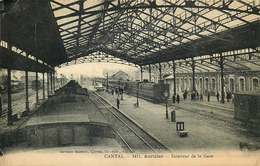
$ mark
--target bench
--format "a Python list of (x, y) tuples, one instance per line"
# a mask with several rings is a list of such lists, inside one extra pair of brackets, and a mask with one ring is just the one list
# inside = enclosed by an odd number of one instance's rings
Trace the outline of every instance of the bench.
[(179, 135), (181, 137), (187, 137), (188, 136), (188, 132), (184, 130), (184, 122), (176, 122), (176, 129), (177, 135)]

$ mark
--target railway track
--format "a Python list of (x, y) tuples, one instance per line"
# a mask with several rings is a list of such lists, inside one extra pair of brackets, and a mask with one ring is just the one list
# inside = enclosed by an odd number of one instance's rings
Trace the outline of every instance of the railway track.
[(232, 129), (235, 128), (239, 128), (239, 131), (242, 132), (246, 132), (246, 130), (245, 123), (234, 119), (234, 118), (227, 117), (219, 114), (211, 113), (211, 112), (196, 108), (192, 107), (193, 108), (188, 108), (181, 106), (177, 106), (179, 105), (175, 104), (175, 109), (177, 109), (194, 113), (204, 117), (207, 118), (211, 119), (216, 120), (219, 122), (223, 122), (226, 126)]
[(209, 108), (220, 111), (226, 114), (230, 115), (234, 115), (234, 107), (232, 111), (232, 108), (228, 108), (223, 106), (222, 108), (222, 106), (207, 104), (198, 102), (194, 102), (195, 105), (205, 108)]
[(90, 98), (92, 101), (98, 108), (111, 125), (112, 128), (114, 129), (118, 139), (120, 139), (125, 149), (130, 152), (166, 152), (168, 149), (161, 143), (159, 141), (144, 130), (138, 125), (130, 119), (124, 114), (111, 105), (111, 104), (102, 97), (93, 91), (90, 95)]

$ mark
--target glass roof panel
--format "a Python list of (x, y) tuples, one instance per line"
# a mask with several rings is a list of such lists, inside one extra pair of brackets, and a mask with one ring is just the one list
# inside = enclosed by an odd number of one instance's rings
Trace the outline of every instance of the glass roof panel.
[[(188, 6), (186, 0), (156, 0), (156, 5), (150, 4), (148, 0), (137, 1), (113, 0), (52, 0), (51, 5), (59, 27), (62, 39), (70, 43), (74, 43), (76, 47), (80, 45), (89, 49), (100, 47), (107, 48), (114, 51), (120, 50), (126, 53), (130, 57), (134, 53), (144, 55), (148, 57), (155, 54), (153, 53), (170, 47), (174, 48), (189, 42), (212, 35), (216, 33), (228, 30), (235, 27), (249, 23), (260, 18), (260, 14), (253, 14), (252, 11), (259, 8), (260, 2), (252, 0), (225, 1), (219, 0), (195, 0), (195, 6)], [(120, 8), (116, 7), (120, 1)], [(227, 5), (224, 9), (223, 5)], [(81, 44), (83, 40), (85, 44)]]

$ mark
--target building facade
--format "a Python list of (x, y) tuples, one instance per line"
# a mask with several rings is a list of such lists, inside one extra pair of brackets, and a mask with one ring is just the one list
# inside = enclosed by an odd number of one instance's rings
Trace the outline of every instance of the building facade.
[[(229, 92), (233, 93), (242, 92), (255, 92), (259, 90), (260, 88), (260, 71), (247, 71), (249, 72), (244, 72), (230, 73), (226, 72), (224, 75), (224, 93)], [(211, 73), (196, 73), (195, 78), (195, 87), (198, 92), (203, 94), (207, 94), (208, 92), (212, 95), (216, 95), (218, 91), (220, 95), (221, 87), (221, 78), (219, 73), (217, 72), (213, 72)], [(192, 77), (191, 73), (176, 73), (176, 91), (177, 93), (181, 93), (185, 91), (191, 92), (192, 88)], [(173, 76), (169, 76), (165, 78), (165, 82), (169, 84), (170, 86), (170, 94), (173, 95), (174, 89), (174, 83)]]

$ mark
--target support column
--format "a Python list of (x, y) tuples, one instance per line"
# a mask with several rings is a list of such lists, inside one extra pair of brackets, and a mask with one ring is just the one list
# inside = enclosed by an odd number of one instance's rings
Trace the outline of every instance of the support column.
[(149, 63), (149, 82), (151, 82), (151, 65)]
[(50, 72), (50, 93), (52, 96), (53, 92), (53, 81), (52, 72)]
[(140, 65), (141, 75), (140, 81), (142, 82), (143, 80), (143, 67), (141, 66)]
[(216, 92), (219, 93), (219, 75), (217, 74), (215, 74), (215, 76), (216, 82), (215, 80), (216, 84)]
[(28, 90), (29, 92), (28, 83), (28, 71), (25, 71), (25, 92), (26, 94), (25, 95), (26, 99), (25, 104), (26, 108), (25, 106), (26, 111), (27, 111), (31, 110), (29, 108), (29, 94)]
[(55, 93), (55, 88), (56, 90), (55, 85), (56, 79), (55, 72), (54, 70), (53, 75), (53, 93)]
[(238, 92), (239, 90), (238, 84), (239, 85), (238, 79), (238, 75), (239, 74), (235, 73), (234, 78), (234, 92)]
[(11, 88), (11, 69), (7, 69), (7, 92), (8, 108), (8, 112), (7, 117), (8, 125), (12, 125), (13, 124), (12, 121), (12, 103)]
[(250, 77), (246, 76), (248, 75), (246, 73), (244, 77), (245, 77), (245, 91), (249, 91), (250, 89)]
[(43, 90), (43, 100), (45, 100), (45, 73), (43, 71), (42, 75), (43, 74), (42, 86)]
[(173, 95), (176, 96), (176, 65), (174, 61), (173, 62)]
[(162, 80), (162, 76), (161, 63), (159, 63), (159, 80)]
[(50, 87), (49, 83), (50, 85), (49, 80), (49, 72), (47, 72), (47, 95), (49, 98), (50, 92), (49, 94), (50, 88), (49, 85)]
[(107, 91), (108, 89), (108, 72), (105, 74), (107, 74), (106, 87)]
[(40, 103), (39, 102), (39, 95), (38, 91), (39, 93), (38, 80), (38, 72), (36, 72), (36, 85), (35, 83), (36, 89), (36, 104)]
[(225, 104), (223, 103), (225, 103), (225, 99), (224, 94), (225, 93), (224, 90), (224, 56), (223, 58), (222, 54), (221, 52), (219, 64), (220, 65), (221, 73), (221, 103)]
[(136, 93), (138, 94), (136, 94), (137, 100), (136, 107), (139, 107), (139, 82), (137, 82), (137, 89)]
[(4, 3), (6, 2), (2, 1), (0, 3), (0, 39), (2, 39), (2, 28), (3, 22), (2, 24), (3, 20), (2, 22), (3, 19), (3, 15), (5, 14), (3, 14), (5, 11), (5, 4)]
[(195, 62), (193, 58), (192, 59), (192, 65), (191, 63), (192, 71), (192, 91), (195, 92), (196, 91), (195, 82)]
[(2, 115), (3, 107), (2, 109), (3, 105), (2, 100), (2, 95), (0, 91), (0, 118)]

